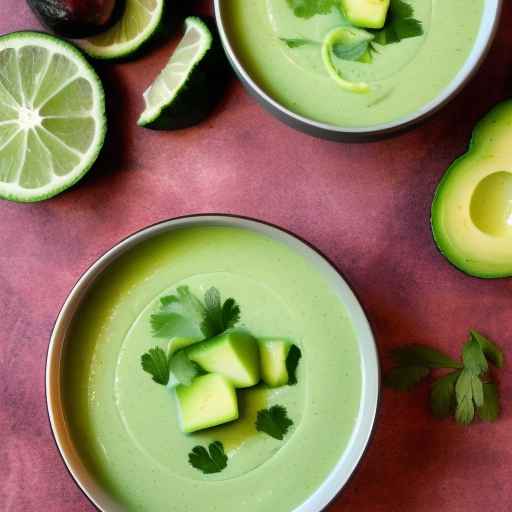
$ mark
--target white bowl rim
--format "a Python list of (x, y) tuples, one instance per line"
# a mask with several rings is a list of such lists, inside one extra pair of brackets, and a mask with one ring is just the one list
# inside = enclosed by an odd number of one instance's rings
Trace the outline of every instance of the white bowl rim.
[(250, 90), (273, 110), (282, 119), (289, 119), (297, 126), (308, 127), (320, 133), (325, 132), (333, 134), (359, 136), (375, 136), (393, 133), (417, 124), (431, 116), (442, 108), (461, 91), (479, 69), (489, 51), (496, 34), (504, 0), (484, 0), (484, 10), (478, 34), (471, 51), (463, 66), (447, 87), (435, 98), (415, 112), (385, 123), (358, 127), (342, 126), (317, 121), (301, 115), (289, 110), (267, 93), (255, 82), (239, 60), (227, 34), (224, 24), (221, 3), (226, 0), (213, 0), (215, 16), (221, 40), (228, 58), (246, 86)]
[(316, 247), (293, 232), (276, 225), (250, 217), (219, 213), (206, 213), (181, 216), (162, 221), (138, 230), (116, 244), (101, 256), (82, 274), (69, 293), (57, 317), (51, 334), (46, 361), (45, 389), (48, 415), (52, 433), (59, 452), (70, 475), (82, 492), (97, 509), (103, 512), (122, 512), (121, 508), (96, 483), (83, 464), (74, 446), (66, 426), (61, 398), (61, 360), (68, 327), (82, 299), (99, 275), (122, 254), (139, 244), (162, 233), (187, 226), (208, 225), (218, 225), (252, 230), (282, 242), (308, 259), (330, 282), (347, 310), (358, 339), (360, 355), (362, 379), (361, 400), (358, 414), (351, 437), (339, 461), (317, 490), (292, 512), (321, 512), (338, 495), (354, 473), (367, 448), (375, 427), (380, 397), (380, 370), (377, 347), (371, 326), (361, 304), (344, 276), (330, 260)]

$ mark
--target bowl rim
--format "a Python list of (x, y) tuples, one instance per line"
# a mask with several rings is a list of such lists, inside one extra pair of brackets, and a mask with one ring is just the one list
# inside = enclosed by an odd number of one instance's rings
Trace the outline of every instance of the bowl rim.
[[(322, 263), (330, 275), (339, 282), (333, 284), (341, 285), (347, 294), (342, 301), (348, 311), (358, 341), (362, 378), (361, 400), (356, 421), (349, 440), (339, 460), (312, 495), (291, 512), (319, 512), (325, 509), (341, 492), (354, 474), (367, 450), (375, 430), (381, 397), (380, 368), (377, 343), (369, 318), (360, 301), (346, 277), (328, 257), (314, 245), (292, 231), (275, 224), (252, 217), (225, 213), (201, 213), (174, 217), (151, 224), (133, 232), (113, 245), (86, 268), (72, 287), (59, 311), (51, 332), (46, 358), (45, 375), (45, 396), (48, 419), (52, 436), (58, 451), (67, 471), (76, 485), (93, 506), (100, 512), (121, 512), (120, 507), (111, 502), (110, 497), (94, 484), (94, 478), (89, 475), (76, 452), (66, 427), (60, 393), (62, 353), (68, 327), (79, 305), (89, 289), (101, 274), (121, 255), (147, 240), (174, 229), (204, 225), (219, 225), (248, 229), (267, 236), (272, 233), (279, 236), (271, 237), (286, 244), (292, 251), (299, 253), (320, 271)], [(326, 280), (328, 273), (322, 271)], [(356, 323), (362, 331), (356, 330)], [(287, 242), (296, 243), (295, 247)]]
[[(342, 136), (357, 138), (386, 136), (414, 126), (431, 117), (459, 94), (476, 73), (485, 59), (491, 47), (496, 35), (503, 6), (504, 0), (484, 0), (484, 9), (479, 30), (471, 51), (463, 65), (448, 85), (432, 100), (416, 111), (391, 121), (374, 125), (352, 127), (336, 125), (319, 121), (300, 115), (285, 107), (276, 100), (254, 81), (238, 58), (225, 28), (222, 4), (225, 0), (213, 0), (215, 18), (221, 41), (228, 59), (237, 74), (248, 91), (260, 100), (267, 109), (279, 118), (288, 122), (295, 127), (321, 135)], [(491, 16), (490, 24), (486, 19)]]

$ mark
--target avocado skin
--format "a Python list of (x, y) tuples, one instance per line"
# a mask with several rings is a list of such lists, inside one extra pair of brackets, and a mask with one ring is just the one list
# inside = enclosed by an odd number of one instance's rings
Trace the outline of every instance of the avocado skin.
[(445, 200), (444, 196), (445, 190), (449, 187), (454, 176), (460, 172), (460, 166), (469, 160), (478, 158), (478, 154), (482, 147), (493, 143), (496, 134), (490, 132), (496, 129), (496, 125), (503, 123), (505, 130), (509, 131), (509, 134), (501, 134), (502, 137), (507, 136), (512, 139), (512, 100), (506, 100), (498, 104), (477, 123), (472, 133), (467, 152), (460, 156), (448, 167), (436, 188), (432, 204), (430, 221), (433, 239), (440, 254), (456, 269), (471, 277), (488, 280), (512, 277), (512, 260), (509, 267), (498, 271), (490, 268), (481, 268), (486, 266), (480, 263), (479, 269), (475, 267), (471, 258), (466, 255), (458, 254), (454, 251), (449, 249), (445, 233), (440, 220), (442, 206)]
[(27, 0), (28, 4), (40, 21), (56, 34), (71, 38), (81, 38), (93, 36), (107, 29), (117, 20), (124, 7), (124, 1), (108, 0)]

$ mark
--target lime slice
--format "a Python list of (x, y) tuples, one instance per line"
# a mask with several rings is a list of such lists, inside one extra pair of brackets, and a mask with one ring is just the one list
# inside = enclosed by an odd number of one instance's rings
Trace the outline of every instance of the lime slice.
[(42, 200), (54, 196), (79, 180), (89, 169), (95, 161), (103, 144), (106, 130), (105, 107), (103, 88), (97, 75), (78, 50), (69, 44), (46, 34), (30, 32), (18, 32), (0, 37), (0, 198), (26, 202)]
[(210, 70), (214, 71), (215, 64), (218, 56), (217, 48), (213, 46), (213, 36), (206, 24), (200, 19), (196, 17), (188, 17), (185, 21), (185, 32), (183, 37), (165, 68), (161, 72), (149, 88), (143, 93), (145, 108), (138, 121), (138, 125), (156, 129), (171, 129), (189, 126), (198, 122), (208, 113), (211, 101), (211, 94), (215, 84), (207, 82)]
[(165, 0), (125, 0), (124, 12), (118, 21), (106, 31), (96, 36), (75, 41), (81, 48), (91, 56), (98, 59), (112, 59), (126, 57), (134, 53), (156, 33), (160, 26), (163, 16)]

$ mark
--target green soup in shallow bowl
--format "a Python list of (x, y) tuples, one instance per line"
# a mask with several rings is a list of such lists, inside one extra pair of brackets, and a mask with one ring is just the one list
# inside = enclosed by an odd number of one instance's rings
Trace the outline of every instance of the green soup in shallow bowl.
[[(284, 122), (302, 131), (328, 139), (354, 141), (371, 140), (413, 126), (439, 109), (458, 93), (473, 75), (486, 55), (494, 36), (501, 9), (501, 0), (380, 0), (376, 2), (368, 0), (215, 0), (216, 19), (227, 56), (247, 89), (269, 110)], [(368, 28), (354, 25), (347, 17), (347, 4), (361, 5), (365, 3), (390, 5), (382, 28)]]
[[(71, 474), (90, 500), (102, 511), (219, 511), (241, 507), (246, 511), (306, 512), (321, 511), (345, 485), (365, 451), (375, 420), (379, 390), (378, 359), (373, 335), (361, 306), (342, 276), (316, 249), (284, 230), (255, 220), (221, 215), (202, 215), (169, 220), (142, 230), (121, 242), (92, 265), (73, 288), (56, 321), (48, 352), (46, 380), (49, 416), (58, 448)], [(271, 388), (265, 385), (239, 390), (240, 420), (190, 434), (182, 433), (173, 390), (154, 383), (140, 365), (140, 356), (157, 343), (150, 330), (151, 315), (158, 310), (160, 299), (184, 285), (198, 295), (215, 286), (226, 297), (234, 297), (240, 306), (242, 326), (259, 338), (274, 336), (293, 341), (302, 350), (296, 385)], [(188, 463), (188, 455), (195, 446), (206, 446), (215, 441), (222, 443), (227, 457), (227, 468), (215, 474), (204, 474)], [(254, 428), (258, 411), (275, 405), (284, 406), (293, 424), (281, 441)]]

